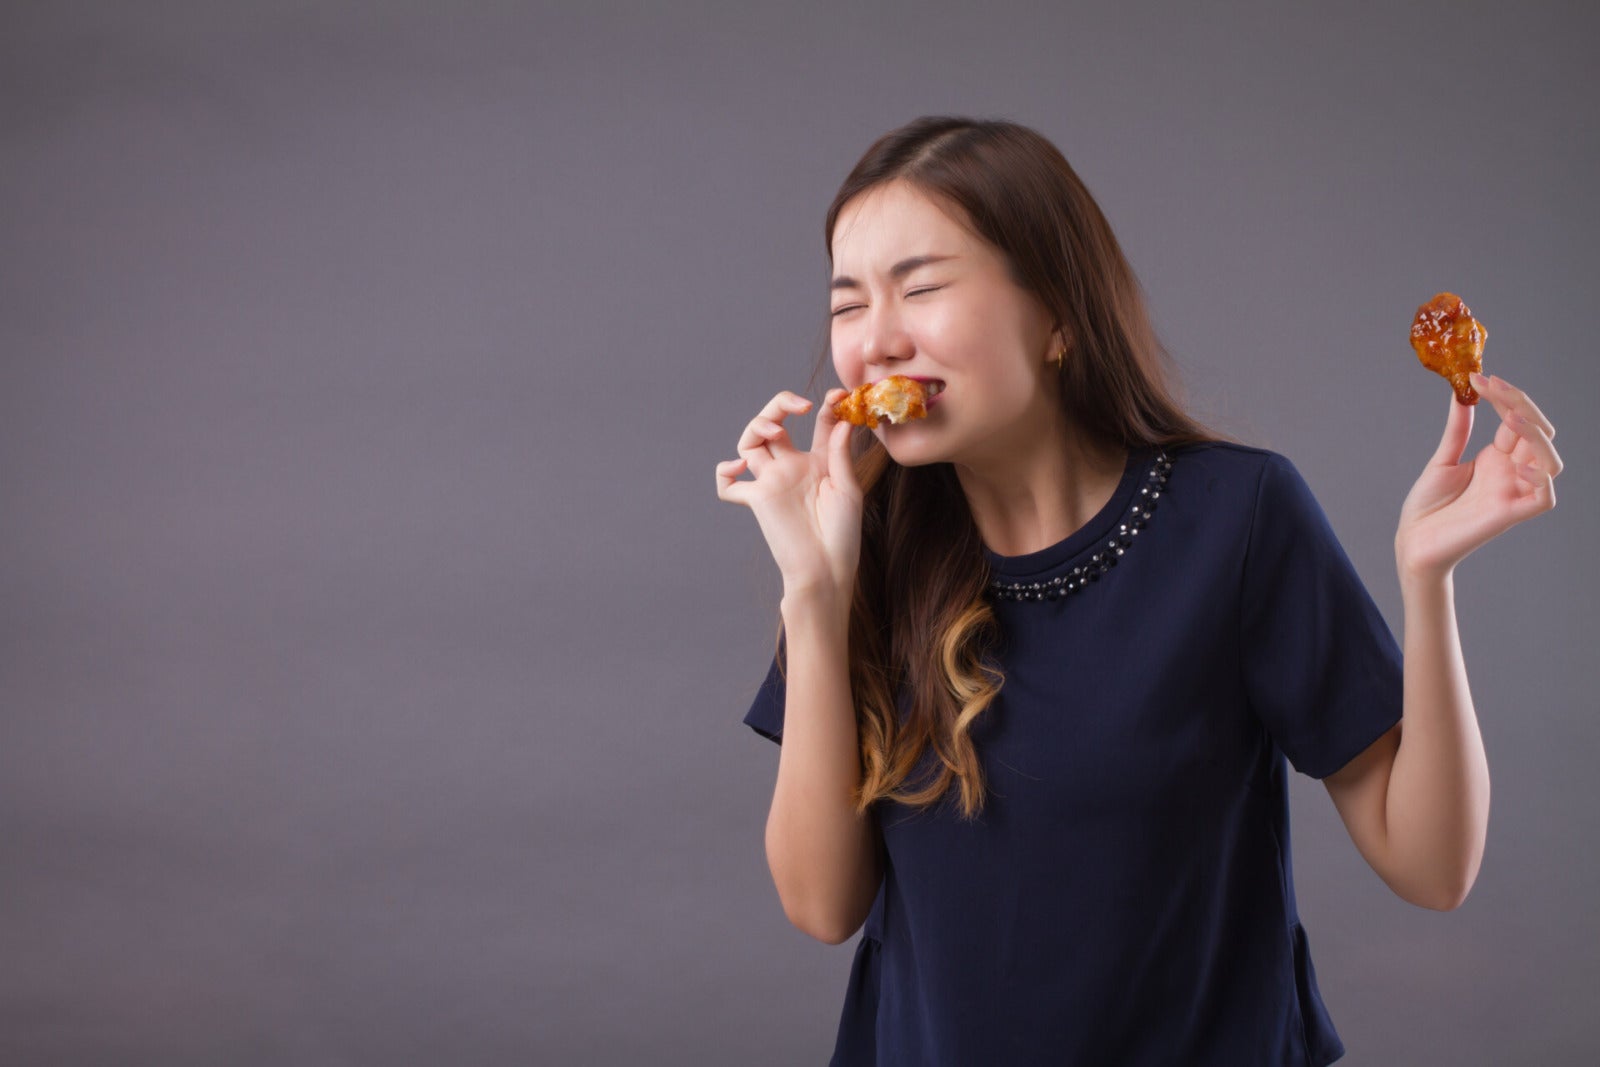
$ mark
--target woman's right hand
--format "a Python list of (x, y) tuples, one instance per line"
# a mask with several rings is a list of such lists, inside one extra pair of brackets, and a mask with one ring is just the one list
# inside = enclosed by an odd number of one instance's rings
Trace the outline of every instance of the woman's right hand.
[[(832, 407), (847, 391), (839, 389), (829, 391), (816, 418), (810, 451), (797, 450), (782, 422), (787, 415), (805, 413), (812, 406), (809, 400), (791, 392), (778, 393), (746, 427), (736, 447), (740, 458), (716, 464), (717, 494), (720, 499), (751, 508), (783, 577), (786, 593), (822, 585), (848, 605), (852, 594), (860, 553), (863, 502), (849, 450), (850, 423), (838, 421)], [(747, 469), (754, 480), (736, 480)]]

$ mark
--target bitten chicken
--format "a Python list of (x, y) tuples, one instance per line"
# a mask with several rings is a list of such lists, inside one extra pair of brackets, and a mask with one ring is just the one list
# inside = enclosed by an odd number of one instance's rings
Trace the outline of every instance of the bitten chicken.
[(876, 428), (880, 418), (886, 418), (893, 424), (927, 416), (926, 401), (929, 391), (920, 381), (901, 375), (894, 375), (877, 382), (864, 384), (836, 403), (834, 411), (837, 418), (855, 425)]

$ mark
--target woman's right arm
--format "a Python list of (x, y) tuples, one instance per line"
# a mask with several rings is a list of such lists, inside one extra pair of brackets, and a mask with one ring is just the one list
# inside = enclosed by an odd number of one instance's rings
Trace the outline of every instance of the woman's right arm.
[(784, 727), (776, 785), (766, 827), (766, 856), (787, 917), (797, 928), (825, 943), (838, 944), (851, 937), (866, 919), (881, 880), (876, 831), (871, 818), (856, 814), (850, 796), (860, 777), (858, 733), (847, 665), (848, 602), (841, 606), (830, 591), (817, 589), (786, 592), (782, 604), (787, 660)]
[[(845, 941), (862, 925), (882, 880), (875, 827), (869, 817), (856, 815), (850, 797), (860, 777), (858, 734), (848, 671), (848, 621), (859, 557), (862, 501), (848, 451), (849, 427), (834, 420), (831, 408), (843, 390), (829, 393), (818, 415), (811, 449), (804, 453), (794, 447), (781, 423), (786, 414), (805, 412), (811, 403), (791, 393), (780, 393), (747, 427), (739, 443), (740, 459), (717, 465), (718, 497), (752, 508), (782, 574), (786, 662), (785, 716), (778, 774), (764, 837), (769, 867), (787, 917), (800, 930), (831, 945)], [(750, 481), (735, 481), (745, 468), (755, 477)]]

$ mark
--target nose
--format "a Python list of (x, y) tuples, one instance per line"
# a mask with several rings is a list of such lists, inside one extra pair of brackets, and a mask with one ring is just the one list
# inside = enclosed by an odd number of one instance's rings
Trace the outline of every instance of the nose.
[(867, 328), (862, 339), (861, 358), (866, 365), (873, 366), (890, 361), (910, 358), (914, 353), (915, 347), (896, 310), (891, 307), (881, 305), (871, 311)]

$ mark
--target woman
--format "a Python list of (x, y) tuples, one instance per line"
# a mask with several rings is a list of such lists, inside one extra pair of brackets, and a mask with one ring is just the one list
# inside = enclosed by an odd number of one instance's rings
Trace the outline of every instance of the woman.
[(1474, 410), (1452, 400), (1442, 442), (1404, 503), (1394, 544), (1406, 615), (1404, 658), (1301, 477), (1284, 457), (1209, 434), (1174, 403), (1136, 280), (1092, 198), (1060, 153), (1036, 132), (1008, 123), (925, 117), (878, 140), (846, 179), (827, 215), (834, 367), (846, 388), (903, 373), (936, 389), (926, 417), (856, 435), (830, 411), (843, 390), (826, 395), (807, 451), (796, 447), (784, 422), (812, 405), (781, 392), (743, 430), (736, 459), (717, 465), (718, 497), (752, 509), (783, 577), (781, 648), (745, 722), (782, 745), (765, 842), (770, 869), (788, 919), (812, 937), (839, 944), (863, 926), (833, 1059), (836, 1064), (1329, 1064), (1344, 1052), (1320, 999), (1293, 892), (1285, 760), (1325, 784), (1362, 856), (1400, 897), (1425, 908), (1454, 909), (1470, 890), (1483, 853), (1490, 784), (1457, 636), (1452, 597), (1454, 564), (1507, 527), (1554, 506), (1554, 428), (1524, 394), (1498, 378), (1473, 380), (1503, 420), (1491, 445), (1463, 463)]

